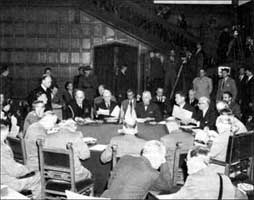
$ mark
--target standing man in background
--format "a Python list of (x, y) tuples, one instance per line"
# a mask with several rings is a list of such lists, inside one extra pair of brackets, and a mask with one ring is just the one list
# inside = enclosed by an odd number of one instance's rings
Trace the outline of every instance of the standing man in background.
[(73, 83), (73, 87), (74, 89), (78, 88), (80, 77), (84, 74), (83, 70), (83, 66), (82, 66), (78, 68), (78, 75), (74, 76)]
[(120, 68), (120, 70), (118, 74), (117, 81), (117, 86), (118, 90), (117, 88), (118, 97), (118, 101), (121, 105), (121, 102), (125, 99), (126, 95), (126, 91), (127, 91), (129, 85), (128, 81), (127, 72), (127, 67), (126, 65), (122, 65)]
[(210, 98), (210, 96), (212, 92), (213, 88), (212, 79), (206, 76), (206, 71), (204, 69), (200, 69), (199, 71), (199, 75), (201, 76), (195, 78), (193, 81), (193, 88), (195, 92), (196, 97), (197, 101), (200, 97), (204, 96), (208, 98)]
[(237, 94), (237, 90), (235, 80), (229, 77), (229, 69), (225, 68), (223, 68), (222, 71), (222, 78), (223, 79), (219, 80), (217, 93), (216, 98), (216, 100), (222, 100), (223, 93), (226, 92), (230, 92), (232, 95), (232, 101), (235, 101)]
[(78, 88), (83, 89), (84, 93), (85, 92), (87, 100), (92, 103), (94, 98), (96, 95), (96, 91), (98, 84), (97, 78), (94, 74), (90, 66), (85, 66), (84, 69), (84, 75), (81, 76), (79, 80)]

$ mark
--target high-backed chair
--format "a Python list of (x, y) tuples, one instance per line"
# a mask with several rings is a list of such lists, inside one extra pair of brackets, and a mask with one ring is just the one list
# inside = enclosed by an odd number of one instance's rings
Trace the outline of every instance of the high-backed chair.
[(26, 164), (27, 159), (26, 154), (25, 143), (23, 138), (14, 137), (10, 136), (7, 137), (7, 142), (8, 144), (11, 148), (13, 152), (15, 161), (20, 163), (22, 164)]
[(37, 141), (39, 156), (39, 162), (41, 174), (42, 192), (42, 199), (48, 198), (52, 199), (54, 197), (58, 198), (61, 197), (61, 198), (65, 197), (65, 190), (69, 190), (81, 194), (89, 195), (93, 195), (94, 181), (91, 179), (84, 179), (79, 181), (75, 181), (74, 158), (72, 144), (70, 143), (66, 144), (66, 149), (56, 149), (44, 148), (42, 139)]
[(221, 166), (225, 167), (225, 172), (224, 170), (225, 175), (235, 178), (235, 176), (240, 174), (243, 175), (247, 176), (249, 179), (253, 181), (253, 172), (254, 150), (254, 133), (253, 131), (251, 132), (243, 133), (238, 135), (230, 136), (229, 139), (227, 148), (226, 159), (224, 162), (215, 159), (211, 159), (211, 163)]
[(174, 154), (173, 167), (172, 182), (173, 186), (179, 185), (177, 184), (183, 185), (184, 181), (184, 173), (182, 169), (182, 165), (184, 160), (183, 158), (188, 154), (189, 149), (184, 149), (183, 146), (182, 142), (177, 142), (176, 144), (176, 148)]

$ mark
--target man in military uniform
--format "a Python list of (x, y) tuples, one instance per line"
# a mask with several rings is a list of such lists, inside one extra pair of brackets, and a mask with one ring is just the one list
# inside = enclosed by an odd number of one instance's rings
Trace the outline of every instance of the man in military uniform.
[(98, 86), (98, 83), (97, 78), (92, 71), (92, 70), (90, 66), (85, 66), (84, 69), (84, 75), (81, 76), (79, 81), (78, 88), (83, 89), (83, 90), (85, 93), (86, 98), (89, 102), (93, 102), (93, 100), (96, 94), (96, 90)]

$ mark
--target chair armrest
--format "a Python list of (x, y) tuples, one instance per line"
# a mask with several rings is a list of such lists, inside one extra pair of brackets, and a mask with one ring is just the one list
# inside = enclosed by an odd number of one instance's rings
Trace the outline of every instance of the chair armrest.
[(226, 166), (227, 163), (226, 162), (214, 159), (211, 158), (210, 161), (210, 163), (219, 165), (224, 166)]

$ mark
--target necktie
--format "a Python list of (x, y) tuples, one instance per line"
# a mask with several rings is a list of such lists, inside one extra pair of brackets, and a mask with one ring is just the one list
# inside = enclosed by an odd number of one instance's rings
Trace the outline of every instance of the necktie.
[(130, 108), (130, 112), (132, 116), (133, 105), (132, 101), (129, 102)]
[(224, 89), (225, 84), (226, 80), (224, 79), (223, 78), (222, 85), (222, 89)]

